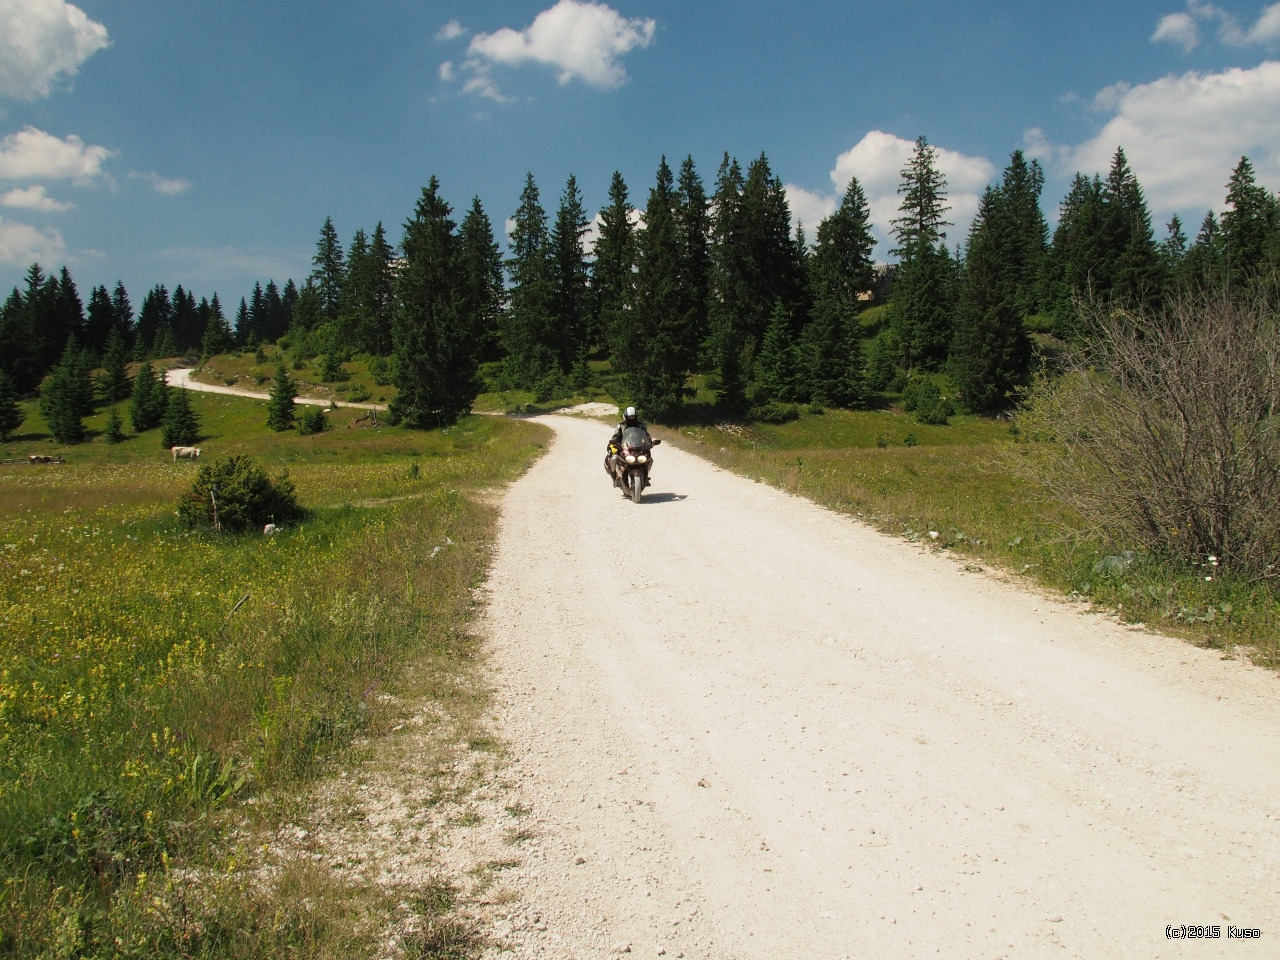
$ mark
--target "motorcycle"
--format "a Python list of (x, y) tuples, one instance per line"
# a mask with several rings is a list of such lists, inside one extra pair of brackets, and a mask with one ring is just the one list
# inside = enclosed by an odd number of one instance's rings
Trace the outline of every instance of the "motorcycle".
[(609, 450), (610, 454), (611, 474), (615, 485), (636, 504), (640, 501), (643, 488), (648, 485), (648, 476), (652, 463), (651, 449), (662, 442), (657, 439), (651, 439), (644, 429), (637, 427), (630, 427), (623, 430), (620, 444), (610, 444)]

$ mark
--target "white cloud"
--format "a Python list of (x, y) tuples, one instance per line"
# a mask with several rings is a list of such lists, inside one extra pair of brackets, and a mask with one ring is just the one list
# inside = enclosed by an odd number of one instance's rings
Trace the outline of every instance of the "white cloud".
[(47, 264), (67, 261), (66, 245), (58, 231), (52, 229), (40, 230), (34, 227), (0, 218), (0, 263), (19, 266), (25, 266), (37, 262)]
[(652, 43), (657, 23), (651, 19), (627, 19), (606, 5), (578, 0), (560, 0), (553, 7), (540, 13), (529, 27), (519, 31), (507, 28), (473, 37), (469, 47), (469, 54), (487, 64), (519, 65), (532, 61), (557, 68), (559, 82), (564, 84), (577, 79), (589, 85), (609, 89), (621, 86), (626, 77), (620, 58), (638, 47), (645, 48)]
[(1251, 29), (1248, 35), (1250, 42), (1267, 47), (1269, 49), (1276, 47), (1280, 42), (1280, 3), (1275, 3), (1264, 9), (1258, 20)]
[(836, 211), (839, 198), (805, 189), (790, 183), (784, 185), (789, 208), (792, 214), (793, 224), (804, 224), (806, 236), (810, 244), (815, 240), (817, 225)]
[(1106, 173), (1116, 148), (1122, 146), (1156, 216), (1182, 211), (1198, 221), (1197, 211), (1221, 207), (1229, 174), (1241, 156), (1249, 156), (1260, 184), (1274, 184), (1280, 181), (1280, 127), (1274, 120), (1280, 113), (1280, 62), (1267, 61), (1251, 69), (1234, 68), (1218, 73), (1190, 73), (1162, 78), (1147, 84), (1111, 87), (1101, 92), (1094, 105), (1112, 115), (1096, 137), (1075, 146), (1052, 146), (1035, 130), (1026, 136), (1033, 155), (1044, 157), (1059, 175)]
[[(856, 176), (867, 198), (872, 222), (878, 239), (884, 244), (891, 237), (891, 221), (899, 214), (900, 200), (898, 189), (902, 179), (901, 172), (916, 149), (914, 142), (878, 130), (869, 132), (855, 146), (838, 157), (830, 176), (837, 193), (836, 202), (842, 197), (852, 177)], [(986, 158), (966, 155), (934, 145), (937, 167), (947, 180), (947, 202), (951, 208), (946, 217), (953, 225), (946, 232), (952, 246), (966, 237), (983, 191), (997, 176), (997, 168)]]
[(104, 147), (87, 145), (76, 135), (61, 139), (29, 126), (0, 140), (0, 179), (19, 180), (70, 180), (79, 185), (87, 184), (102, 173), (102, 165), (114, 153)]
[(439, 78), (445, 82), (450, 82), (455, 78), (454, 64), (450, 61), (445, 61), (441, 63), (438, 72)]
[(445, 24), (436, 34), (436, 39), (440, 41), (446, 42), (454, 40), (464, 35), (465, 31), (461, 24), (455, 19)]
[(107, 30), (103, 25), (90, 19), (77, 7), (61, 0), (0, 0), (0, 95), (21, 100), (31, 100), (48, 96), (54, 81), (62, 74), (73, 76), (84, 61), (109, 44)]
[(1199, 41), (1199, 24), (1216, 25), (1218, 41), (1231, 46), (1261, 46), (1271, 49), (1280, 44), (1280, 2), (1265, 7), (1252, 27), (1244, 28), (1233, 14), (1205, 0), (1187, 0), (1188, 12), (1171, 14), (1161, 18), (1151, 38), (1152, 42), (1171, 42), (1179, 44), (1188, 52), (1196, 47)]
[(47, 195), (44, 186), (36, 185), (26, 188), (20, 188), (12, 190), (0, 196), (0, 205), (13, 208), (33, 210), (43, 212), (63, 212), (73, 209), (74, 205), (68, 202), (58, 201)]
[(1173, 13), (1161, 18), (1151, 38), (1151, 42), (1171, 42), (1182, 46), (1188, 53), (1199, 44), (1199, 31), (1195, 20), (1189, 13)]
[(148, 182), (156, 192), (166, 195), (175, 195), (185, 192), (190, 189), (191, 185), (190, 181), (180, 178), (166, 178), (154, 172), (130, 172), (129, 178)]
[(510, 102), (512, 98), (506, 97), (501, 91), (490, 75), (487, 65), (481, 64), (475, 61), (469, 61), (463, 65), (471, 74), (463, 87), (463, 93), (476, 95), (501, 103)]

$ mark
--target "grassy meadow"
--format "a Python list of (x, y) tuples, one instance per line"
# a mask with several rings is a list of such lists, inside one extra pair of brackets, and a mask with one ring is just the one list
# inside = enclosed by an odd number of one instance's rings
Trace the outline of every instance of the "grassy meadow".
[(1235, 655), (1240, 646), (1259, 662), (1280, 667), (1280, 597), (1272, 584), (1236, 582), (1221, 576), (1209, 557), (1198, 567), (1175, 567), (1100, 536), (1085, 538), (1070, 533), (1078, 519), (1023, 477), (1019, 461), (1035, 455), (1035, 445), (1020, 441), (1014, 422), (956, 415), (947, 426), (927, 426), (894, 409), (876, 411), (805, 413), (796, 421), (778, 426), (703, 423), (660, 432), (676, 444), (723, 467), (873, 523), (882, 530), (939, 549), (946, 548), (991, 565), (1123, 617)]
[[(340, 905), (355, 902), (336, 880), (314, 881), (290, 893), (288, 873), (274, 886), (240, 868), (251, 860), (224, 835), (231, 810), (270, 817), (270, 797), (289, 794), (321, 773), (379, 719), (409, 664), (447, 714), (478, 710), (467, 627), (487, 560), (495, 513), (491, 494), (526, 470), (545, 442), (544, 428), (513, 420), (475, 416), (442, 433), (352, 427), (338, 414), (334, 428), (314, 437), (268, 431), (262, 402), (193, 393), (205, 457), (249, 453), (273, 475), (287, 470), (310, 517), (277, 535), (220, 536), (181, 528), (174, 510), (200, 463), (173, 463), (154, 430), (110, 446), (100, 438), (63, 450), (47, 439), (35, 408), (0, 457), (62, 452), (66, 464), (0, 466), (0, 824), (0, 957), (367, 956), (380, 949), (366, 916), (343, 907), (319, 916), (308, 907), (318, 896)], [(102, 430), (108, 410), (86, 421), (92, 433)]]

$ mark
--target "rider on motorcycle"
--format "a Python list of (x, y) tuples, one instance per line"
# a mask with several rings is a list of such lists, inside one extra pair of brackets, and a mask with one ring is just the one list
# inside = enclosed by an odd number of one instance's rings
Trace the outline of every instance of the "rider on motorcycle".
[[(624, 412), (624, 417), (614, 432), (608, 443), (604, 465), (607, 474), (617, 482), (613, 469), (613, 458), (616, 450), (620, 447), (624, 430), (637, 427), (644, 431), (646, 438), (650, 438), (647, 427), (638, 417), (637, 412), (634, 406), (628, 406)], [(649, 485), (649, 470), (652, 464), (652, 458), (645, 467), (645, 486)]]

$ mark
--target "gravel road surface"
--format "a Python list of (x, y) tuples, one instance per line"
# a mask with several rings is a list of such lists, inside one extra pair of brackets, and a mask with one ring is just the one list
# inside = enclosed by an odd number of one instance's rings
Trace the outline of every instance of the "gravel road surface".
[[(506, 496), (485, 626), (496, 692), (494, 726), (510, 751), (508, 805), (526, 815), (518, 844), (521, 912), (499, 955), (559, 959), (616, 956), (718, 958), (1280, 957), (1280, 681), (1268, 671), (1115, 623), (992, 574), (965, 572), (963, 561), (894, 539), (664, 445), (657, 452), (653, 486), (637, 506), (611, 487), (601, 465), (608, 426), (558, 415), (540, 419), (557, 431), (553, 448)], [(1218, 925), (1220, 937), (1191, 943), (1166, 937), (1168, 926)], [(1229, 930), (1260, 930), (1262, 939), (1228, 939)]]

